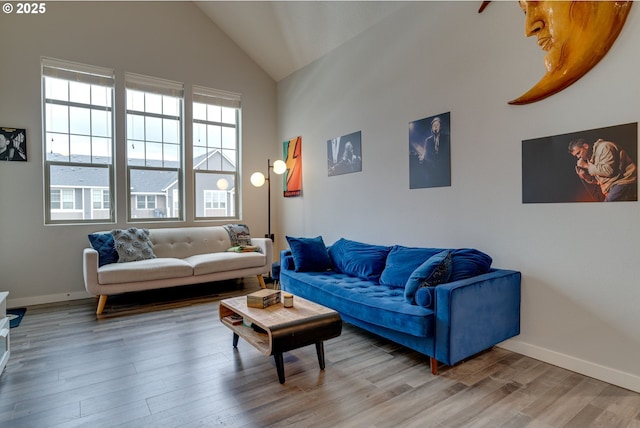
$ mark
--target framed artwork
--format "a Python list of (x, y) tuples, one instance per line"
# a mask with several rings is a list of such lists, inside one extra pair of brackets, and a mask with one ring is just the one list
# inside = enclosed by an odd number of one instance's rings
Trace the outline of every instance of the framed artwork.
[(296, 197), (302, 195), (302, 137), (300, 136), (283, 142), (283, 150), (284, 160), (287, 166), (287, 168), (283, 182), (283, 191), (284, 197)]
[(332, 176), (357, 172), (362, 172), (361, 130), (344, 136), (333, 138), (327, 141), (328, 176)]
[(24, 129), (8, 128), (4, 127), (0, 129), (0, 161), (27, 161), (26, 138), (26, 130)]
[(409, 173), (410, 189), (451, 186), (450, 133), (450, 112), (414, 121), (409, 123)]
[(637, 122), (614, 126), (594, 129), (522, 141), (522, 193), (523, 203), (594, 202), (637, 201)]

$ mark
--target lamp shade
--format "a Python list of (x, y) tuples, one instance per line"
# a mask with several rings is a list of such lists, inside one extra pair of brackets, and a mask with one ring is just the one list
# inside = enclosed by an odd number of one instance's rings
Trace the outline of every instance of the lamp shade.
[(251, 175), (250, 180), (251, 184), (256, 187), (260, 187), (264, 184), (266, 180), (264, 174), (263, 174), (259, 172), (256, 172)]
[(285, 162), (281, 160), (276, 160), (273, 164), (273, 172), (276, 174), (280, 175), (284, 173), (286, 171), (287, 167)]
[(220, 179), (216, 181), (218, 182), (216, 184), (218, 189), (221, 190), (225, 190), (228, 188), (229, 184), (227, 180), (223, 178)]

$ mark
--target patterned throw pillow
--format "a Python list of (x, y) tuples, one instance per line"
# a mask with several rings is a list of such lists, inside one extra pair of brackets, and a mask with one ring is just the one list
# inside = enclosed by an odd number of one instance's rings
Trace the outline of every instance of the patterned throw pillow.
[(99, 258), (99, 267), (103, 266), (107, 264), (118, 262), (118, 255), (114, 246), (114, 239), (112, 233), (95, 233), (87, 235), (93, 248), (98, 252)]
[(152, 248), (153, 245), (149, 238), (149, 230), (145, 228), (140, 229), (136, 228), (130, 228), (125, 230), (119, 229), (115, 229), (111, 232), (114, 238), (114, 246), (119, 256), (118, 263), (144, 260), (156, 258)]
[(228, 224), (223, 226), (229, 235), (231, 244), (231, 247), (244, 246), (251, 246), (251, 238), (249, 229), (247, 225), (243, 224)]
[(405, 299), (411, 303), (415, 303), (415, 296), (418, 289), (424, 287), (433, 287), (448, 282), (451, 276), (452, 268), (452, 256), (450, 250), (445, 250), (431, 257), (427, 260), (412, 273), (405, 287)]

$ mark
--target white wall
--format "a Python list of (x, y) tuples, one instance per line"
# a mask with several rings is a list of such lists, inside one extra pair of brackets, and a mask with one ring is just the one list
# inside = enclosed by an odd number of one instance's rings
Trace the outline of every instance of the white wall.
[[(83, 287), (81, 253), (88, 244), (87, 233), (126, 226), (125, 178), (124, 169), (117, 170), (118, 207), (118, 225), (44, 226), (43, 194), (40, 59), (45, 56), (115, 69), (117, 81), (116, 101), (121, 111), (124, 100), (123, 78), (126, 71), (184, 82), (188, 101), (193, 84), (242, 93), (244, 149), (241, 164), (246, 171), (264, 170), (267, 157), (275, 157), (273, 143), (276, 139), (276, 84), (225, 35), (191, 2), (47, 2), (45, 15), (21, 15), (0, 13), (0, 126), (27, 128), (28, 162), (10, 162), (0, 164), (0, 219), (2, 226), (0, 238), (0, 289), (10, 291), (9, 306), (19, 306), (88, 296)], [(245, 191), (243, 201), (244, 220), (258, 237), (266, 232), (266, 190), (251, 187), (247, 174), (242, 178)], [(117, 116), (117, 156), (123, 157), (124, 113)], [(178, 224), (144, 224), (148, 227), (192, 225), (193, 220)], [(187, 195), (187, 206), (192, 219), (192, 190)], [(186, 140), (190, 141), (191, 129), (185, 124)]]
[[(477, 13), (480, 2), (418, 2), (412, 3), (362, 35), (278, 84), (278, 135), (280, 141), (301, 135), (303, 143), (303, 197), (279, 199), (279, 248), (283, 247), (285, 233), (296, 236), (323, 236), (327, 245), (342, 237), (373, 243), (442, 247), (476, 247), (492, 255), (495, 266), (522, 271), (522, 334), (502, 346), (640, 392), (640, 314), (638, 310), (640, 295), (636, 271), (639, 265), (640, 203), (592, 203), (523, 204), (521, 190), (521, 140), (639, 121), (640, 113), (640, 61), (636, 52), (640, 43), (640, 8), (634, 7), (619, 38), (602, 62), (575, 84), (548, 99), (522, 107), (506, 104), (533, 86), (544, 75), (543, 54), (533, 39), (524, 37), (524, 17), (516, 2), (492, 2), (482, 14)], [(445, 112), (451, 112), (452, 187), (409, 190), (408, 157), (408, 122)], [(363, 170), (359, 173), (327, 177), (326, 140), (360, 130), (362, 134)]]

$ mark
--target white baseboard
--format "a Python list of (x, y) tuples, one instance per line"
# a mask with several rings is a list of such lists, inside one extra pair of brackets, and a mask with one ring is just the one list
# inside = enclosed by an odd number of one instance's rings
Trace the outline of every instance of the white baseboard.
[(628, 373), (609, 367), (604, 366), (534, 345), (518, 341), (513, 339), (510, 339), (497, 345), (507, 350), (521, 354), (556, 366), (582, 374), (590, 377), (640, 393), (640, 376)]
[(90, 298), (94, 296), (85, 291), (77, 291), (79, 292), (74, 292), (39, 296), (11, 299), (11, 293), (7, 301), (7, 308), (13, 308), (29, 306), (42, 304), (53, 303)]

